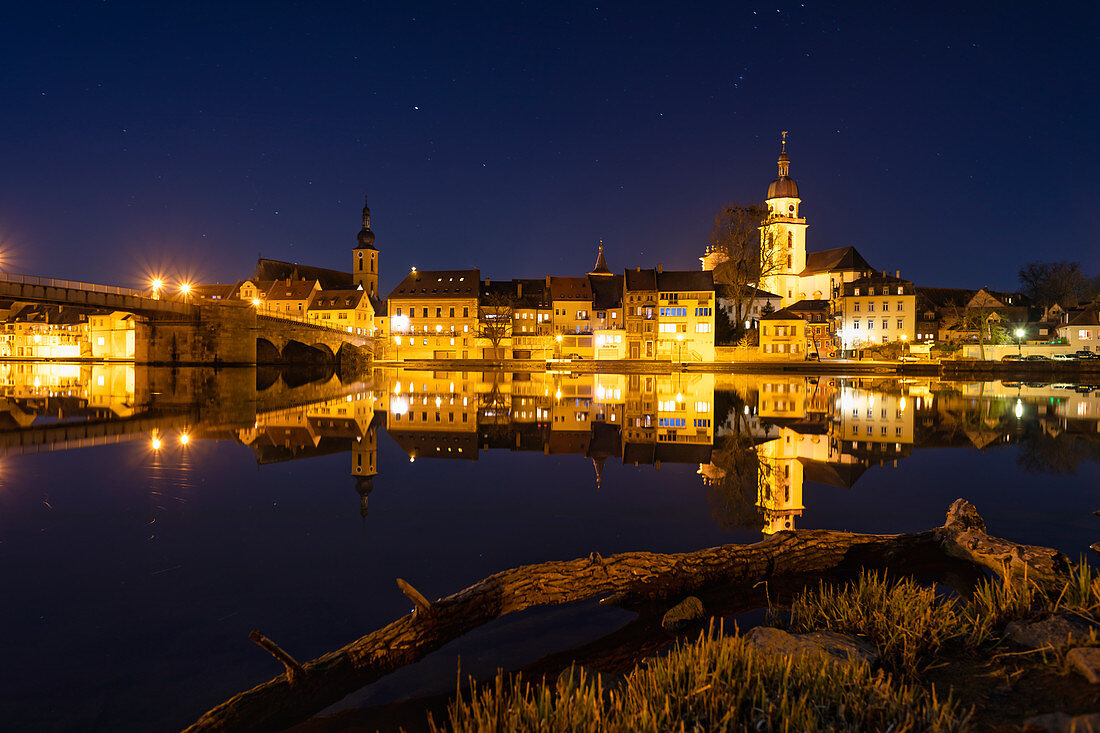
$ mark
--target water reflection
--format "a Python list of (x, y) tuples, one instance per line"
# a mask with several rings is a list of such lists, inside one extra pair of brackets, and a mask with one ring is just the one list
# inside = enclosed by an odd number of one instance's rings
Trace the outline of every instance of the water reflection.
[(0, 364), (0, 453), (13, 454), (69, 449), (126, 441), (146, 443), (145, 477), (153, 507), (150, 525), (167, 506), (185, 503), (194, 487), (195, 452), (207, 440), (230, 440), (250, 447), (259, 465), (347, 453), (349, 475), (364, 519), (379, 471), (379, 432), (395, 442), (410, 460), (478, 460), (481, 451), (540, 452), (546, 456), (573, 456), (591, 462), (593, 488), (599, 489), (607, 460), (659, 470), (663, 464), (691, 464), (709, 490), (712, 516), (721, 527), (749, 527), (768, 533), (795, 528), (806, 507), (808, 483), (851, 489), (870, 466), (895, 466), (918, 449), (964, 447), (980, 450), (1007, 444), (1018, 444), (1017, 463), (1026, 472), (1072, 473), (1083, 461), (1100, 461), (1100, 389), (1087, 385), (1000, 382), (952, 383), (929, 379), (854, 379), (756, 375), (531, 373), (377, 370), (349, 384), (330, 374), (288, 378), (246, 370), (137, 369), (132, 365), (44, 364)]

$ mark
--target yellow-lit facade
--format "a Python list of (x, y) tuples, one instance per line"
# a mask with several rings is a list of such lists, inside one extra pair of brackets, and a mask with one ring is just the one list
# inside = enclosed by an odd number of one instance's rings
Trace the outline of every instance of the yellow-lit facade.
[(0, 334), (0, 358), (21, 358), (44, 359), (73, 358), (87, 355), (88, 351), (87, 339), (88, 329), (87, 324), (53, 324), (37, 322), (21, 322), (5, 323)]
[(768, 360), (785, 360), (800, 361), (805, 360), (807, 352), (807, 323), (803, 318), (784, 309), (761, 318), (759, 326), (759, 353), (762, 358)]
[(478, 302), (479, 274), (477, 270), (455, 271), (412, 271), (390, 294), (387, 305), (389, 324), (389, 339), (393, 342), (396, 358), (403, 359), (471, 359), (481, 358), (476, 341), (478, 332)]
[(91, 355), (97, 358), (106, 358), (133, 359), (135, 354), (135, 316), (120, 311), (105, 315), (89, 315), (88, 320), (88, 333)]
[(370, 299), (364, 290), (319, 290), (314, 294), (307, 311), (307, 321), (326, 327), (336, 328), (360, 335), (371, 335), (375, 334), (374, 309)]
[(890, 276), (861, 277), (843, 285), (843, 294), (838, 303), (838, 336), (842, 349), (851, 350), (900, 341), (912, 343), (916, 338), (916, 292), (912, 283)]

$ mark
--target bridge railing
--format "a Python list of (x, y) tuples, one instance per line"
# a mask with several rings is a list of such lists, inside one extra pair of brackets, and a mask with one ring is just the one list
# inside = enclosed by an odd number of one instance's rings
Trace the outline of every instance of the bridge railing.
[(293, 322), (313, 329), (348, 335), (364, 337), (370, 336), (366, 329), (360, 329), (332, 326), (302, 317), (298, 315), (256, 305), (255, 310), (258, 316)]
[(146, 293), (137, 289), (96, 284), (83, 282), (33, 276), (11, 273), (0, 271), (0, 281), (21, 284), (49, 287), (81, 290), (100, 293), (144, 297)]

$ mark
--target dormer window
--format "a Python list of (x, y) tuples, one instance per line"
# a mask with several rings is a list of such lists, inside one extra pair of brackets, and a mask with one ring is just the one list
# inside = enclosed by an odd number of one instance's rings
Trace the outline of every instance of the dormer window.
[(859, 296), (860, 294), (860, 289), (861, 288), (858, 287), (854, 288), (854, 294), (855, 296)]

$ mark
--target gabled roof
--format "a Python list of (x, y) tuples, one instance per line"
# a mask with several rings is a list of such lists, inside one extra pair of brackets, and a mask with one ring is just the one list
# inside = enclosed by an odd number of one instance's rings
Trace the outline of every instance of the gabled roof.
[(656, 274), (657, 290), (678, 292), (689, 291), (714, 291), (713, 271), (701, 271), (697, 270), (681, 271), (666, 270)]
[(581, 300), (590, 301), (593, 295), (588, 276), (577, 277), (567, 276), (550, 276), (550, 295), (552, 301), (571, 300)]
[(351, 273), (325, 268), (317, 267), (282, 261), (260, 258), (258, 262), (252, 279), (261, 281), (274, 280), (285, 280), (289, 278), (293, 280), (318, 280), (321, 284), (322, 288), (329, 289), (349, 288), (353, 286), (353, 279)]
[(784, 308), (782, 309), (761, 317), (760, 320), (790, 320), (801, 321), (805, 320), (802, 316), (788, 308)]
[(874, 269), (853, 246), (837, 248), (807, 253), (805, 269), (799, 275), (804, 276), (821, 272), (840, 271), (873, 271)]
[(276, 280), (270, 286), (263, 297), (268, 301), (277, 300), (307, 300), (311, 298), (313, 293), (317, 288), (318, 280), (292, 280), (288, 282), (284, 280)]
[(997, 307), (1019, 307), (1028, 305), (1028, 299), (1023, 294), (1019, 293), (996, 291), (987, 288), (983, 288), (974, 294), (968, 304), (968, 307), (988, 306)]
[(1100, 303), (1091, 303), (1071, 318), (1065, 326), (1100, 325)]
[(390, 293), (389, 298), (476, 298), (479, 294), (480, 271), (475, 268), (465, 270), (433, 271), (411, 271)]
[(363, 301), (370, 302), (364, 290), (322, 290), (317, 293), (309, 307), (309, 311), (324, 310), (342, 310), (358, 308)]
[(191, 293), (198, 297), (213, 299), (228, 300), (237, 296), (238, 291), (243, 281), (237, 281), (236, 283), (230, 284), (200, 284), (191, 286)]
[(626, 291), (656, 291), (657, 287), (656, 270), (636, 268), (635, 270), (625, 270), (624, 282)]

